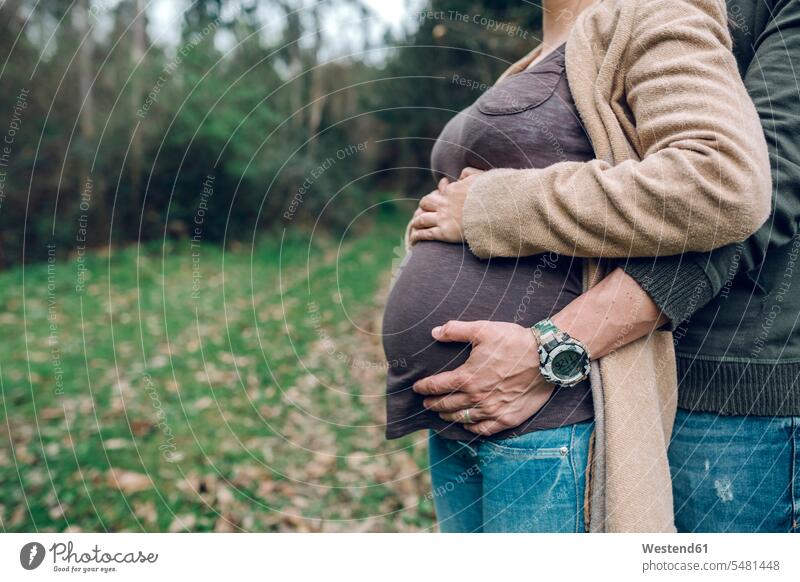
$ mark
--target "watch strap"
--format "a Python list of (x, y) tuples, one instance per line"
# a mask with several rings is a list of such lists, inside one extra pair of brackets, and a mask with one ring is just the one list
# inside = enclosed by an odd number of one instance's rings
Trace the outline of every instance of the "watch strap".
[(531, 326), (531, 329), (539, 345), (548, 351), (557, 345), (570, 337), (570, 336), (561, 330), (548, 318), (547, 318)]

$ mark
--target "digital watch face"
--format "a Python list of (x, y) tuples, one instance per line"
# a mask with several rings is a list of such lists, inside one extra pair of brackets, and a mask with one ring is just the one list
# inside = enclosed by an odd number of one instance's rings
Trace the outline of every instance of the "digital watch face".
[(551, 365), (551, 369), (556, 376), (563, 379), (567, 379), (574, 376), (580, 372), (583, 364), (584, 354), (580, 352), (572, 350), (565, 350), (555, 355)]

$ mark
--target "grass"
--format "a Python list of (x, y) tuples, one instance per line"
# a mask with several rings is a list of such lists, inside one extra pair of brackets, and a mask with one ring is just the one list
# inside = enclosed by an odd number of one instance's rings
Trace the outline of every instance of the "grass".
[[(413, 531), (432, 528), (433, 513), (425, 467), (424, 434), (386, 443), (382, 435), (384, 373), (379, 335), (381, 306), (403, 231), (403, 220), (386, 215), (342, 238), (304, 234), (295, 229), (265, 237), (255, 246), (224, 251), (214, 246), (191, 247), (189, 241), (134, 247), (19, 268), (0, 275), (0, 525), (4, 531)], [(80, 290), (81, 265), (85, 265), (86, 283)]]

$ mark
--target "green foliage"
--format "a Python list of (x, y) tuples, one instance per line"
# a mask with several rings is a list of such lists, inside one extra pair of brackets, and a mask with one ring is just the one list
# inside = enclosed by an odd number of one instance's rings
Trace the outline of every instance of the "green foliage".
[[(178, 243), (113, 252), (110, 256), (86, 254), (87, 286), (79, 294), (74, 287), (77, 262), (64, 260), (0, 273), (0, 333), (4, 339), (0, 389), (0, 521), (5, 531), (166, 531), (172, 529), (200, 531), (371, 530), (413, 530), (433, 526), (431, 501), (409, 499), (409, 490), (426, 490), (424, 450), (411, 439), (382, 443), (381, 402), (374, 397), (383, 388), (380, 339), (371, 331), (380, 317), (380, 297), (405, 224), (400, 219), (375, 216), (375, 226), (340, 240), (293, 230), (284, 237), (265, 237), (255, 248), (224, 252), (218, 246)], [(364, 324), (361, 331), (353, 332), (351, 318)]]
[[(205, 214), (200, 235), (205, 242), (248, 241), (259, 232), (307, 222), (340, 231), (365, 207), (423, 195), (432, 187), (428, 170), (431, 143), (447, 120), (479, 94), (452, 82), (453, 74), (487, 84), (511, 61), (534, 45), (538, 8), (509, 1), (433, 0), (405, 35), (388, 41), (396, 45), (380, 64), (352, 58), (325, 60), (326, 38), (316, 31), (333, 7), (350, 4), (365, 14), (359, 0), (342, 0), (297, 11), (297, 2), (276, 0), (269, 5), (274, 15), (285, 15), (282, 34), (266, 37), (256, 2), (239, 4), (239, 11), (226, 10), (227, 0), (194, 1), (184, 14), (179, 46), (166, 48), (147, 36), (144, 17), (135, 18), (141, 2), (126, 0), (112, 6), (90, 1), (37, 3), (32, 0), (14, 0), (5, 3), (0, 28), (0, 59), (5, 62), (0, 107), (4, 121), (10, 118), (19, 90), (28, 90), (26, 109), (9, 157), (0, 207), (0, 266), (43, 259), (51, 242), (60, 256), (72, 255), (81, 247), (195, 236), (197, 212)], [(214, 177), (213, 197), (203, 199), (203, 183)]]

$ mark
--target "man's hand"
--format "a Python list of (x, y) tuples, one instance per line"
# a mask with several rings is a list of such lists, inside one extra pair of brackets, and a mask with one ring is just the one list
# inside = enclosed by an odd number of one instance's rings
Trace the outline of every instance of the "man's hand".
[(458, 181), (450, 183), (445, 177), (438, 183), (438, 189), (423, 197), (411, 223), (410, 241), (412, 245), (420, 241), (434, 240), (444, 242), (459, 243), (464, 241), (463, 226), (463, 205), (470, 187), (474, 180), (483, 171), (468, 167), (463, 170)]
[(543, 379), (539, 372), (538, 346), (530, 329), (511, 323), (483, 321), (467, 322), (452, 321), (433, 329), (432, 336), (439, 341), (472, 343), (472, 349), (468, 360), (459, 368), (420, 380), (413, 387), (415, 392), (428, 396), (424, 401), (426, 408), (439, 412), (444, 421), (464, 423), (464, 428), (477, 434), (486, 436), (518, 426), (541, 408), (549, 398), (555, 387)]

